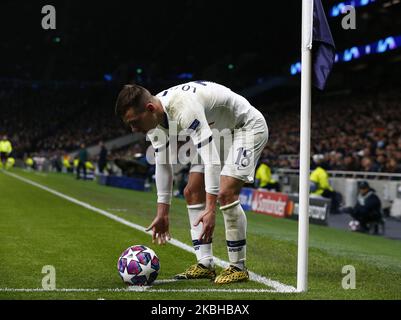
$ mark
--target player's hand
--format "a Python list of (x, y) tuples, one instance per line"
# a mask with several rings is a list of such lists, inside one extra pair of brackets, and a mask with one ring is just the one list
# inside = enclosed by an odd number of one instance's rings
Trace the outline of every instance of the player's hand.
[(198, 240), (207, 243), (211, 242), (215, 226), (215, 217), (216, 215), (215, 210), (210, 209), (206, 209), (195, 222), (193, 226), (198, 226), (201, 221), (203, 225), (203, 229), (201, 234)]
[(169, 205), (162, 204), (158, 204), (158, 211), (157, 215), (154, 219), (150, 225), (146, 230), (147, 231), (153, 230), (152, 231), (152, 243), (156, 243), (160, 245), (165, 244), (169, 239), (170, 241), (171, 237), (169, 231), (169, 219), (168, 215)]

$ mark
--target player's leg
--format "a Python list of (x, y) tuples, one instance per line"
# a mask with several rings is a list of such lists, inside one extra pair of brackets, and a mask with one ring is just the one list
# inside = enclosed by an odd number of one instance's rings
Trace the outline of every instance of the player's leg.
[(246, 249), (246, 235), (247, 221), (245, 213), (239, 201), (239, 195), (244, 183), (244, 181), (228, 176), (221, 176), (220, 183), (219, 204), (223, 214), (225, 227), (227, 247), (230, 264), (239, 268), (242, 270), (245, 269)]
[(220, 179), (220, 190), (218, 199), (219, 199), (220, 208), (223, 214), (225, 229), (227, 248), (230, 267), (224, 270), (215, 280), (216, 283), (221, 284), (248, 280), (249, 276), (245, 266), (246, 254), (246, 239), (247, 219), (244, 211), (240, 203), (239, 198), (240, 191), (244, 184), (243, 180), (229, 176), (222, 175)]
[(190, 171), (187, 185), (184, 189), (184, 195), (187, 205), (190, 227), (190, 232), (193, 245), (197, 259), (198, 263), (201, 263), (206, 266), (209, 266), (212, 260), (212, 256), (211, 243), (203, 243), (198, 240), (201, 234), (202, 230), (202, 223), (196, 226), (193, 226), (205, 208), (205, 202), (206, 198), (204, 180), (204, 173), (197, 171)]
[(268, 140), (268, 128), (262, 115), (255, 123), (251, 129), (234, 133), (234, 139), (221, 173), (219, 199), (220, 208), (223, 214), (225, 226), (227, 246), (230, 267), (224, 270), (215, 280), (216, 283), (221, 284), (248, 280), (249, 276), (245, 266), (246, 256), (246, 239), (247, 221), (245, 213), (239, 201), (239, 194), (245, 182), (253, 182), (254, 178), (254, 174), (257, 162)]
[(198, 240), (202, 231), (202, 222), (197, 226), (193, 226), (205, 208), (206, 195), (204, 181), (204, 170), (202, 165), (193, 165), (190, 171), (187, 185), (184, 190), (184, 194), (187, 204), (190, 226), (190, 231), (191, 237), (197, 260), (197, 264), (192, 265), (184, 272), (175, 276), (176, 279), (199, 279), (201, 278), (214, 279), (216, 275), (214, 268), (212, 246), (212, 242), (207, 243), (203, 243)]

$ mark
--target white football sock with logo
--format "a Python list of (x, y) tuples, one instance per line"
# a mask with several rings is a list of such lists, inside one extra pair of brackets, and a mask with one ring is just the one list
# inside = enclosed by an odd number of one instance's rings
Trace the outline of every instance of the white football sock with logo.
[(187, 205), (188, 210), (189, 218), (191, 229), (190, 229), (193, 245), (198, 262), (207, 267), (214, 267), (213, 255), (212, 248), (212, 242), (204, 244), (198, 240), (202, 232), (203, 228), (203, 222), (199, 223), (198, 226), (194, 226), (195, 221), (196, 222), (200, 215), (205, 209), (205, 204)]
[(239, 200), (238, 200), (230, 204), (220, 207), (223, 213), (225, 225), (227, 246), (229, 260), (230, 264), (236, 266), (242, 270), (245, 268), (246, 252), (246, 239), (247, 219)]

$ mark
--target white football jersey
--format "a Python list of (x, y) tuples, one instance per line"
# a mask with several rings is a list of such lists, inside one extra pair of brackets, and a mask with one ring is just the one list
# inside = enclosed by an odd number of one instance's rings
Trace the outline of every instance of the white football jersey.
[[(219, 130), (228, 129), (232, 130), (244, 127), (253, 123), (262, 116), (260, 112), (253, 107), (245, 98), (222, 85), (213, 82), (203, 81), (194, 81), (175, 86), (161, 92), (156, 95), (160, 100), (165, 111), (169, 122), (176, 121), (178, 132), (182, 130), (189, 129), (195, 130), (191, 136), (195, 144), (201, 143), (212, 135), (211, 130), (215, 128)], [(161, 147), (161, 142), (158, 143), (152, 139), (152, 135), (148, 135), (154, 147)], [(165, 130), (162, 126), (158, 126), (158, 129)]]

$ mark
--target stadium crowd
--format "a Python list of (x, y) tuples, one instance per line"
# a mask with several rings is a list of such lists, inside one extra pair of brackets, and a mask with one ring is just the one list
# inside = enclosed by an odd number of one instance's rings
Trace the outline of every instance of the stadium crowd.
[(112, 106), (114, 97), (108, 96), (103, 88), (55, 88), (20, 87), (0, 90), (0, 111), (2, 115), (0, 119), (0, 130), (1, 134), (7, 134), (13, 145), (15, 157), (21, 158), (24, 154), (33, 152), (45, 155), (50, 158), (55, 155), (76, 150), (82, 142), (89, 146), (97, 143), (101, 140), (107, 140), (127, 133), (115, 116)]
[[(81, 87), (43, 88), (32, 86), (0, 89), (0, 134), (6, 134), (12, 143), (14, 158), (21, 158), (27, 153), (35, 152), (51, 159), (56, 159), (79, 148), (80, 143), (90, 146), (125, 134), (129, 132), (115, 116), (113, 108), (115, 98), (110, 90), (106, 90), (102, 87)], [(401, 116), (400, 112), (401, 94), (398, 90), (387, 91), (373, 91), (322, 97), (313, 103), (312, 120), (312, 154), (323, 154), (328, 170), (401, 173)], [(299, 140), (299, 102), (295, 99), (276, 102), (262, 109), (269, 124), (269, 143), (261, 156), (273, 168), (298, 168)], [(143, 146), (137, 145), (114, 151), (110, 149), (109, 160), (126, 159), (145, 151)]]
[[(334, 170), (376, 172), (401, 173), (401, 115), (399, 111), (401, 106), (401, 92), (395, 91), (375, 92), (343, 95), (332, 97), (328, 97), (314, 103), (312, 114), (312, 125), (311, 138), (312, 154), (323, 154), (327, 169)], [(293, 100), (286, 103), (277, 103), (271, 107), (265, 115), (269, 124), (270, 136), (268, 145), (263, 156), (268, 158), (272, 167), (298, 169), (299, 139), (299, 128), (300, 124), (298, 102)]]

